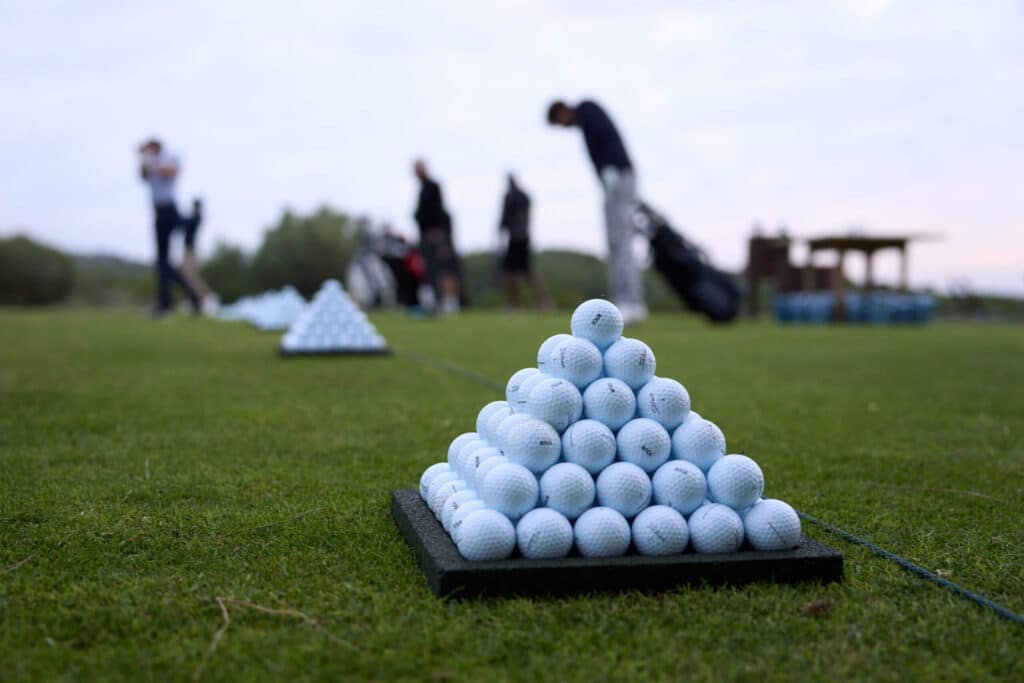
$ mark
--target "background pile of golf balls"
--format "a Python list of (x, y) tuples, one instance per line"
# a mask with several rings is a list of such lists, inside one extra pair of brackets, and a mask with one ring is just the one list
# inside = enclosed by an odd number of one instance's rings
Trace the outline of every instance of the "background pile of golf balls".
[(306, 352), (315, 353), (354, 351), (376, 351), (386, 349), (386, 342), (366, 316), (353, 302), (337, 280), (329, 279), (323, 284), (310, 303), (292, 325), (282, 339), (281, 347), (285, 352), (296, 353)]
[(612, 557), (632, 551), (645, 555), (676, 555), (690, 548), (699, 553), (730, 553), (739, 550), (745, 539), (757, 551), (795, 548), (801, 535), (800, 521), (794, 509), (780, 500), (762, 499), (764, 480), (760, 467), (746, 455), (726, 455), (726, 441), (719, 427), (690, 409), (690, 395), (678, 381), (655, 376), (656, 357), (650, 348), (640, 340), (624, 338), (621, 312), (610, 302), (596, 299), (583, 302), (572, 315), (571, 334), (558, 334), (544, 341), (538, 352), (538, 367), (518, 370), (507, 383), (506, 400), (488, 403), (478, 414), (475, 431), (461, 434), (450, 443), (446, 461), (431, 465), (421, 476), (419, 492), (468, 560), (495, 560), (510, 557), (516, 549), (526, 559), (562, 558), (575, 549), (585, 557)]

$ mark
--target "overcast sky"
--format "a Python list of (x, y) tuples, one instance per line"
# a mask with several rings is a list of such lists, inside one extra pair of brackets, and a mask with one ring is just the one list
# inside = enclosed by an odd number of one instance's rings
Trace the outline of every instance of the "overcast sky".
[[(535, 241), (542, 247), (567, 246), (602, 254), (604, 241), (598, 189), (578, 132), (548, 128), (543, 117), (551, 97), (594, 97), (606, 106), (621, 129), (638, 170), (640, 191), (727, 268), (745, 264), (746, 240), (755, 221), (808, 237), (858, 226), (867, 233), (942, 232), (945, 239), (913, 248), (911, 270), (916, 283), (943, 286), (966, 276), (978, 287), (1024, 294), (1024, 5), (1018, 2), (601, 2), (252, 2), (0, 1), (0, 163), (0, 234), (22, 231), (67, 249), (152, 257), (151, 207), (136, 174), (135, 147), (142, 138), (156, 133), (183, 158), (180, 200), (201, 192), (210, 208), (199, 246), (208, 252), (219, 239), (252, 248), (285, 206), (302, 212), (323, 204), (388, 220), (411, 235), (415, 189), (409, 162), (422, 154), (443, 184), (460, 249), (492, 246), (504, 171), (515, 168), (535, 201)], [(880, 274), (895, 277), (896, 257), (880, 258)], [(848, 273), (859, 278), (862, 266), (855, 261)]]

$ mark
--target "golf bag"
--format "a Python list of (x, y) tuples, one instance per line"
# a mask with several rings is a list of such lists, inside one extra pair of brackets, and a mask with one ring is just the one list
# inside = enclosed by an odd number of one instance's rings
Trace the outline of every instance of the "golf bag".
[(742, 298), (740, 290), (733, 278), (712, 266), (702, 250), (673, 229), (665, 219), (646, 203), (638, 202), (634, 214), (634, 224), (649, 240), (655, 267), (690, 310), (702, 313), (715, 322), (730, 322), (737, 316)]

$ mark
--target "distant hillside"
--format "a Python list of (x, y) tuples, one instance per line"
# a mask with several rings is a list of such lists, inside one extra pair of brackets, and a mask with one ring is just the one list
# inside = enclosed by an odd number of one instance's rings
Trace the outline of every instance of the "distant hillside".
[(70, 254), (78, 273), (92, 273), (96, 272), (117, 273), (136, 275), (151, 273), (152, 265), (138, 261), (128, 259), (112, 254)]
[(152, 265), (109, 254), (70, 254), (75, 267), (74, 285), (70, 298), (70, 303), (91, 306), (122, 306), (145, 305), (152, 301), (153, 273)]

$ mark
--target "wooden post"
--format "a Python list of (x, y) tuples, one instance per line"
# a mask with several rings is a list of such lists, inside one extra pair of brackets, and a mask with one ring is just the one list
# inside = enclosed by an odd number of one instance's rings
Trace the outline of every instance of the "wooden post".
[(905, 293), (909, 291), (909, 277), (908, 252), (906, 243), (903, 243), (900, 248), (901, 259), (900, 266), (900, 288), (901, 292)]
[(873, 265), (873, 258), (875, 251), (869, 250), (865, 252), (866, 265), (865, 280), (865, 291), (870, 292), (874, 290)]
[(838, 251), (838, 258), (836, 267), (835, 280), (833, 284), (834, 294), (834, 302), (835, 320), (845, 322), (847, 318), (846, 314), (845, 297), (845, 288), (844, 265), (845, 250), (841, 248)]
[(809, 248), (805, 264), (802, 275), (801, 291), (806, 292), (813, 291), (814, 287), (814, 266), (813, 259), (814, 251)]

